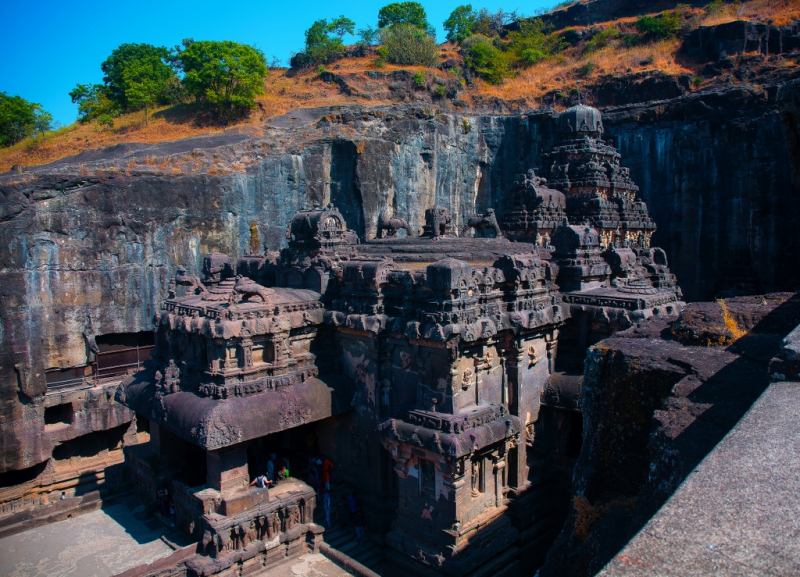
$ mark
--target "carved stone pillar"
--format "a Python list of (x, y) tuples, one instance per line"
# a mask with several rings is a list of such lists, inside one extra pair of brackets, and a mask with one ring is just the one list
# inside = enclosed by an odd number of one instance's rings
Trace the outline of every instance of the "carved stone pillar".
[(247, 456), (245, 443), (213, 451), (207, 451), (207, 485), (223, 493), (247, 486), (249, 482), (248, 477)]

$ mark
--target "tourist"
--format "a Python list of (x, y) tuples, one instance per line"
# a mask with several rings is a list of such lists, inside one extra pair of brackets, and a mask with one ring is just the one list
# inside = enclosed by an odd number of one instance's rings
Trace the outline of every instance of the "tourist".
[(364, 547), (365, 523), (364, 516), (362, 512), (359, 507), (354, 513), (352, 522), (355, 529), (356, 541), (359, 547), (363, 549)]
[(323, 509), (325, 513), (325, 523), (327, 528), (331, 529), (331, 511), (332, 507), (331, 504), (331, 500), (329, 491), (325, 490), (323, 494)]
[(249, 485), (251, 486), (255, 485), (258, 488), (264, 489), (268, 490), (268, 488), (271, 483), (266, 476), (263, 472), (253, 480)]
[(330, 491), (330, 472), (334, 466), (332, 462), (326, 457), (322, 464), (322, 476), (321, 480), (326, 490)]
[(174, 528), (176, 525), (176, 511), (174, 502), (170, 497), (169, 502), (169, 509), (170, 523), (170, 527)]
[(60, 498), (61, 501), (66, 500), (66, 495), (64, 491), (62, 491)]

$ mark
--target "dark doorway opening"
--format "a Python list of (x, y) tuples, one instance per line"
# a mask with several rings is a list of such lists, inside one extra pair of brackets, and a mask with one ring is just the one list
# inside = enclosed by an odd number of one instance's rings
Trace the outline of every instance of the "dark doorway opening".
[(45, 408), (44, 417), (45, 425), (71, 424), (73, 419), (73, 409), (71, 403), (62, 404)]

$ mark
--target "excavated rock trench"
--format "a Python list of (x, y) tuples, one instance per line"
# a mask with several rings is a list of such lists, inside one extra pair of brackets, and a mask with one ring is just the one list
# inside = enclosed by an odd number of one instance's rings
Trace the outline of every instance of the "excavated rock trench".
[[(0, 417), (0, 474), (46, 466), (61, 436), (42, 428), (47, 369), (85, 365), (96, 336), (149, 331), (154, 313), (178, 264), (197, 270), (203, 254), (219, 249), (235, 258), (255, 248), (279, 249), (289, 217), (305, 204), (333, 202), (359, 235), (373, 235), (380, 213), (386, 209), (420, 230), (425, 208), (439, 204), (452, 210), (458, 228), (467, 214), (512, 206), (513, 182), (523, 166), (543, 167), (541, 154), (555, 139), (554, 111), (499, 116), (446, 112), (412, 106), (344, 107), (298, 110), (268, 122), (261, 133), (230, 132), (157, 145), (128, 144), (86, 153), (45, 166), (0, 176)], [(605, 109), (606, 136), (615, 142), (659, 228), (652, 242), (666, 250), (687, 301), (710, 299), (716, 295), (794, 289), (799, 282), (797, 269), (799, 196), (798, 81), (776, 90), (737, 88)], [(573, 500), (570, 516), (541, 574), (589, 575), (598, 570), (673, 490), (697, 460), (728, 430), (759, 392), (760, 376), (780, 330), (759, 328), (780, 311), (797, 312), (792, 297), (770, 297), (764, 314), (743, 327), (768, 336), (741, 339), (727, 348), (706, 349), (671, 336), (671, 319), (657, 319), (591, 351), (587, 365), (588, 390), (583, 401), (585, 442), (575, 478), (583, 499)], [(700, 389), (721, 400), (713, 384), (734, 368), (755, 376), (735, 407), (690, 396)], [(132, 417), (100, 399), (82, 432), (126, 425)], [(644, 369), (648, 389), (635, 398), (609, 393), (608, 383), (637, 380)], [(620, 439), (614, 421), (620, 415), (636, 425)], [(632, 369), (641, 355), (648, 367)]]

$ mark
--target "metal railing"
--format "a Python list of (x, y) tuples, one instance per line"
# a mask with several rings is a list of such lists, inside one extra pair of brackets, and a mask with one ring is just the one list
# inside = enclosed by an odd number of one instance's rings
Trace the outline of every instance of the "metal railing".
[[(75, 368), (75, 370), (91, 366), (91, 374), (65, 379), (47, 382), (47, 390), (52, 391), (70, 389), (78, 389), (89, 388), (117, 380), (121, 377), (137, 371), (143, 368), (144, 362), (150, 358), (150, 354), (154, 346), (145, 346), (98, 353), (95, 361), (90, 365)], [(51, 371), (51, 375), (57, 371)]]

